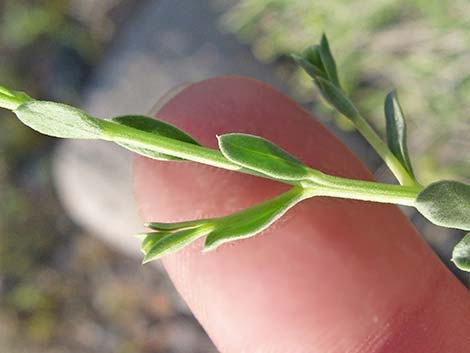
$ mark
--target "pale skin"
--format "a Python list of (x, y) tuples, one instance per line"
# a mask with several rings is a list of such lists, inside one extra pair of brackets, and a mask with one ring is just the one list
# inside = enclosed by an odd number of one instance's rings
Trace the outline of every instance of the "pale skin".
[[(222, 353), (455, 353), (470, 352), (470, 297), (467, 290), (443, 265), (396, 206), (330, 198), (314, 198), (303, 202), (261, 235), (224, 246), (212, 252), (202, 254), (200, 241), (162, 260), (176, 287)], [(217, 148), (216, 134), (243, 132), (262, 136), (281, 146), (310, 166), (331, 174), (355, 179), (372, 180), (372, 176), (358, 159), (326, 129), (293, 101), (265, 84), (247, 78), (223, 77), (189, 85), (160, 107), (158, 117), (186, 131), (207, 147)], [(268, 180), (193, 163), (160, 162), (138, 157), (135, 164), (135, 193), (144, 221), (178, 221), (197, 218), (221, 216), (270, 198), (286, 190), (287, 186)]]

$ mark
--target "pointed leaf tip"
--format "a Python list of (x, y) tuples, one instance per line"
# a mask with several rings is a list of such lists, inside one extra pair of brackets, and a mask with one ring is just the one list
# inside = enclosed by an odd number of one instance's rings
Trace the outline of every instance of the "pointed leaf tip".
[(414, 178), (414, 173), (409, 156), (407, 142), (407, 132), (406, 121), (395, 90), (393, 90), (386, 95), (384, 106), (384, 110), (386, 121), (387, 143), (390, 150), (408, 172), (410, 176)]
[(321, 60), (326, 73), (328, 77), (329, 81), (339, 88), (340, 88), (340, 85), (337, 70), (336, 63), (334, 58), (331, 52), (327, 37), (324, 32), (321, 39), (319, 54), (320, 53)]

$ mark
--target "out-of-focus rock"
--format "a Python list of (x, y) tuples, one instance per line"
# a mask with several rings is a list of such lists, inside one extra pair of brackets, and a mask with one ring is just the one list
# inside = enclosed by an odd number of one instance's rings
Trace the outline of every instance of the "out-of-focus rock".
[[(254, 77), (282, 88), (273, 75), (273, 67), (260, 64), (254, 58), (248, 48), (238, 43), (232, 36), (221, 34), (217, 29), (218, 14), (210, 9), (209, 1), (203, 0), (186, 1), (182, 0), (146, 1), (127, 24), (96, 71), (96, 75), (86, 91), (84, 109), (94, 116), (103, 118), (126, 114), (146, 114), (166, 92), (185, 83), (219, 75), (236, 74)], [(111, 245), (131, 255), (139, 255), (138, 241), (132, 235), (143, 229), (132, 194), (132, 154), (113, 144), (93, 141), (65, 141), (58, 147), (54, 163), (55, 177), (59, 196), (75, 222), (102, 238)]]

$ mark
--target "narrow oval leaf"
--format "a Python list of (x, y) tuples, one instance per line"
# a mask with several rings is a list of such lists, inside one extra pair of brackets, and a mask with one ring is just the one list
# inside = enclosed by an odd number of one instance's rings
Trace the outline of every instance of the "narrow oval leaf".
[(154, 230), (161, 231), (172, 231), (190, 228), (194, 228), (206, 223), (210, 220), (206, 219), (198, 219), (200, 220), (195, 220), (180, 222), (167, 223), (159, 222), (150, 222), (145, 224), (144, 226)]
[(466, 271), (470, 271), (470, 232), (463, 237), (459, 243), (454, 247), (452, 255), (452, 260), (459, 269)]
[(336, 64), (333, 56), (331, 52), (327, 38), (325, 34), (323, 34), (322, 37), (319, 51), (322, 63), (326, 73), (330, 81), (335, 85), (340, 88), (340, 85), (337, 70)]
[(395, 91), (391, 91), (386, 97), (384, 107), (386, 121), (387, 143), (390, 150), (401, 163), (411, 176), (414, 177), (414, 173), (412, 167), (408, 152), (407, 141), (407, 128), (405, 119)]
[[(160, 135), (166, 137), (197, 145), (201, 145), (196, 140), (186, 133), (170, 124), (159, 120), (144, 116), (134, 115), (130, 115), (126, 116), (114, 117), (111, 121), (133, 128), (143, 131)], [(144, 156), (158, 160), (183, 160), (180, 158), (157, 152), (137, 146), (131, 144), (131, 143), (115, 142), (125, 148)]]
[(66, 105), (52, 102), (42, 101), (30, 101), (21, 105), (14, 111), (18, 118), (26, 125), (43, 134), (55, 137), (66, 138), (97, 139), (102, 136), (100, 123), (98, 119), (91, 117), (79, 109)]
[(142, 240), (141, 249), (142, 252), (145, 256), (158, 241), (169, 234), (172, 234), (169, 232), (153, 232), (149, 233), (146, 233), (144, 239)]
[(434, 182), (422, 190), (418, 195), (416, 199), (416, 207), (420, 213), (433, 223), (440, 226), (465, 230), (470, 230), (470, 185), (455, 181), (444, 181)]
[(341, 113), (353, 121), (355, 121), (359, 115), (359, 113), (356, 108), (346, 95), (343, 92), (343, 91), (332, 83), (320, 77), (316, 77), (314, 80), (318, 87), (323, 97)]
[(186, 229), (176, 232), (167, 234), (155, 242), (145, 256), (143, 262), (144, 264), (151, 261), (156, 260), (166, 255), (176, 252), (197, 239), (202, 236), (208, 233), (208, 230), (204, 230), (200, 228), (189, 228), (191, 229)]
[(301, 180), (308, 177), (308, 168), (293, 156), (271, 142), (261, 137), (245, 134), (234, 133), (218, 136), (219, 147), (223, 155), (231, 161), (241, 166), (279, 180)]
[(205, 240), (204, 250), (209, 251), (214, 249), (224, 243), (254, 236), (268, 227), (282, 216), (292, 207), (302, 200), (304, 193), (301, 188), (293, 188), (287, 192), (273, 199), (223, 218), (220, 218), (218, 223), (215, 223), (215, 229), (209, 233)]
[(327, 78), (327, 75), (307, 60), (304, 57), (296, 55), (292, 55), (293, 58), (299, 66), (303, 68), (312, 78), (317, 77), (322, 77)]
[(326, 79), (327, 77), (327, 72), (323, 64), (320, 52), (320, 46), (318, 45), (313, 45), (309, 47), (308, 47), (303, 51), (302, 56), (307, 62), (313, 66), (320, 72), (322, 72), (322, 77), (323, 75)]

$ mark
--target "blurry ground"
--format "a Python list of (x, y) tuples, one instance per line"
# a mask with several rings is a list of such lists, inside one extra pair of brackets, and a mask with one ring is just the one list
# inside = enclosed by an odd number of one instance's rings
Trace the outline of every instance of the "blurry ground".
[[(104, 235), (106, 228), (111, 237), (119, 233), (108, 222), (119, 224), (115, 210), (104, 206), (94, 212), (95, 220), (88, 215), (74, 214), (73, 210), (103, 205), (91, 197), (100, 197), (109, 203), (110, 199), (102, 187), (119, 169), (122, 183), (116, 186), (114, 196), (123, 203), (124, 213), (132, 213), (128, 178), (128, 157), (112, 149), (102, 153), (86, 153), (80, 144), (63, 144), (57, 150), (56, 141), (39, 135), (22, 126), (7, 114), (0, 112), (0, 343), (2, 352), (103, 353), (203, 353), (215, 352), (214, 348), (158, 268), (140, 265), (139, 259), (114, 250), (118, 241)], [(58, 0), (52, 1), (0, 0), (0, 80), (5, 86), (20, 88), (39, 98), (58, 100), (86, 107), (91, 113), (103, 116), (128, 113), (146, 113), (163, 93), (178, 84), (224, 73), (236, 73), (258, 77), (288, 92), (283, 81), (272, 72), (283, 71), (275, 64), (261, 65), (252, 56), (248, 47), (240, 45), (233, 36), (218, 32), (219, 12), (214, 12), (210, 0)], [(429, 225), (417, 216), (410, 215), (447, 264), (451, 247), (460, 236)], [(356, 136), (337, 132), (375, 170), (379, 167), (377, 159)], [(112, 168), (83, 168), (110, 155), (117, 161)], [(68, 180), (65, 188), (50, 175), (54, 163), (56, 180)], [(126, 229), (121, 232), (130, 239), (131, 231)], [(73, 217), (71, 222), (64, 209), (64, 205)], [(57, 164), (67, 166), (58, 171)], [(52, 161), (52, 150), (57, 153)], [(88, 227), (79, 227), (77, 222)]]
[[(57, 198), (51, 175), (51, 151), (57, 141), (35, 133), (17, 123), (8, 113), (0, 112), (0, 343), (2, 352), (93, 353), (173, 352), (178, 353), (213, 352), (212, 345), (173, 290), (167, 278), (154, 268), (141, 266), (139, 260), (114, 251), (93, 235), (81, 229), (68, 218)], [(4, 86), (20, 88), (39, 98), (57, 100), (80, 105), (84, 85), (94, 73), (94, 69), (121, 28), (144, 1), (122, 0), (0, 1), (0, 77)]]

